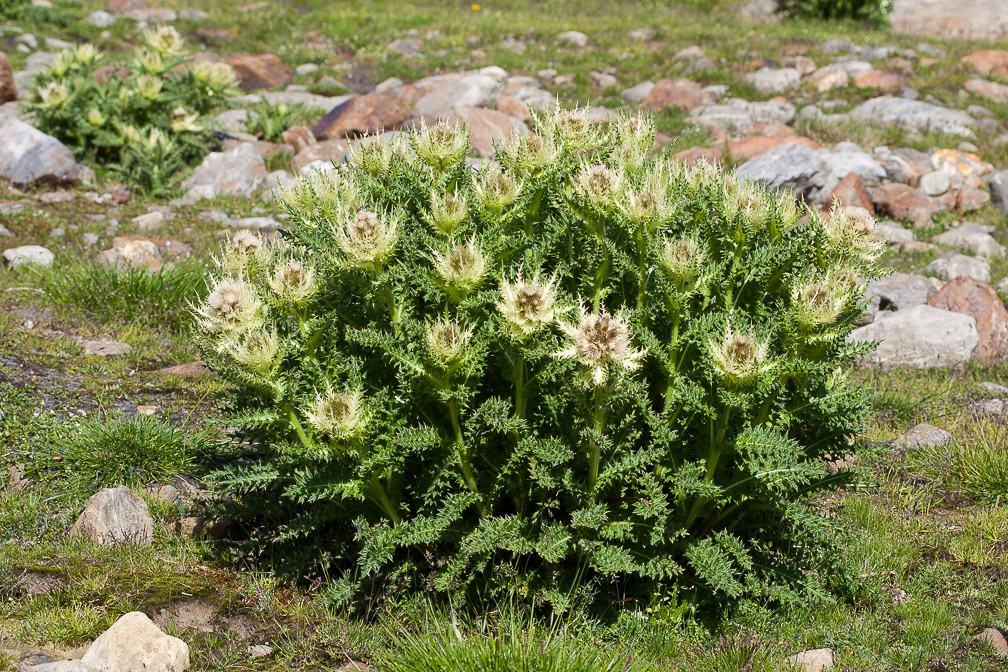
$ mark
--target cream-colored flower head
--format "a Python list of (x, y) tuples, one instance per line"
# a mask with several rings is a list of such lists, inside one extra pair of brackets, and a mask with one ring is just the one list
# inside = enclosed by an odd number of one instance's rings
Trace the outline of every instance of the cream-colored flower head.
[(707, 340), (708, 349), (716, 370), (727, 384), (734, 387), (747, 386), (754, 384), (760, 375), (768, 369), (767, 359), (769, 350), (769, 340), (759, 341), (754, 336), (736, 332), (729, 323), (721, 339), (711, 338)]
[(313, 269), (296, 260), (286, 260), (276, 265), (269, 277), (268, 282), (271, 289), (280, 302), (297, 306), (303, 306), (316, 294), (318, 287)]
[(587, 108), (579, 108), (564, 110), (557, 107), (545, 117), (545, 123), (559, 143), (578, 151), (589, 151), (595, 149), (601, 141), (600, 126), (589, 117)]
[(200, 84), (218, 93), (228, 90), (236, 85), (237, 79), (232, 67), (226, 63), (206, 61), (198, 61), (191, 66), (191, 71), (195, 80)]
[(189, 113), (185, 108), (179, 107), (173, 110), (171, 125), (173, 131), (177, 133), (184, 132), (198, 132), (203, 130), (203, 127), (197, 123), (199, 115), (195, 112)]
[(691, 188), (695, 190), (712, 184), (719, 180), (722, 173), (720, 166), (705, 159), (701, 159), (692, 165), (683, 168), (683, 172), (687, 183)]
[(143, 98), (149, 100), (153, 100), (162, 91), (163, 85), (163, 80), (149, 74), (144, 74), (137, 77), (137, 86), (136, 90), (138, 95)]
[(672, 198), (671, 181), (667, 169), (661, 165), (657, 165), (649, 172), (640, 186), (625, 182), (624, 192), (617, 204), (621, 213), (632, 223), (645, 226), (652, 234), (671, 219)]
[(366, 432), (370, 417), (362, 401), (362, 394), (359, 388), (338, 393), (328, 386), (325, 392), (316, 392), (316, 396), (309, 409), (305, 411), (305, 416), (311, 426), (331, 440), (342, 443), (350, 443), (360, 440)]
[(617, 123), (617, 136), (618, 142), (613, 152), (613, 158), (621, 170), (632, 173), (639, 171), (644, 165), (648, 154), (654, 146), (655, 130), (653, 123), (650, 118), (639, 113), (632, 115), (622, 115)]
[(445, 284), (452, 288), (460, 290), (465, 293), (472, 291), (480, 285), (486, 273), (486, 262), (484, 256), (476, 244), (475, 239), (470, 239), (466, 244), (454, 246), (445, 253), (433, 251), (432, 256), (437, 273)]
[(851, 298), (850, 286), (840, 279), (831, 276), (826, 278), (793, 286), (791, 293), (791, 304), (796, 322), (806, 330), (833, 325), (848, 306)]
[(620, 199), (620, 193), (622, 189), (622, 179), (619, 173), (615, 170), (600, 164), (590, 165), (584, 162), (574, 180), (575, 189), (589, 202), (600, 211), (608, 214), (614, 212)]
[(522, 189), (522, 183), (509, 173), (502, 171), (496, 162), (487, 162), (476, 175), (473, 188), (479, 203), (486, 212), (498, 215), (516, 200)]
[(107, 121), (107, 117), (96, 108), (92, 106), (88, 113), (88, 123), (93, 126), (100, 127)]
[(249, 371), (265, 377), (269, 377), (278, 363), (280, 348), (279, 337), (274, 329), (257, 329), (250, 331), (244, 331), (224, 338), (219, 347), (220, 352), (229, 354), (236, 362)]
[(180, 54), (184, 47), (184, 40), (174, 27), (167, 25), (161, 25), (153, 29), (145, 31), (143, 34), (144, 39), (150, 48), (163, 56), (174, 56)]
[(440, 368), (449, 371), (455, 368), (463, 362), (467, 353), (473, 333), (473, 328), (463, 328), (455, 322), (444, 319), (441, 319), (427, 327), (426, 337), (427, 347), (433, 363)]
[(559, 149), (552, 134), (543, 134), (525, 132), (513, 134), (498, 147), (498, 158), (509, 167), (518, 175), (527, 180), (534, 180), (552, 171), (559, 154)]
[(397, 241), (397, 224), (394, 217), (369, 211), (364, 208), (346, 217), (343, 226), (336, 231), (336, 243), (345, 256), (343, 262), (347, 267), (375, 271), (391, 254)]
[(381, 176), (388, 172), (394, 150), (394, 145), (400, 142), (397, 137), (390, 139), (383, 138), (378, 135), (366, 134), (357, 141), (351, 153), (350, 161), (368, 175)]
[(800, 214), (797, 204), (797, 200), (794, 194), (791, 190), (783, 190), (777, 201), (777, 213), (781, 221), (783, 227), (783, 231), (787, 231), (797, 223), (800, 218)]
[(142, 137), (137, 129), (131, 125), (124, 125), (121, 130), (122, 135), (128, 144), (136, 144), (142, 142)]
[(93, 64), (101, 58), (101, 53), (92, 43), (85, 43), (76, 47), (73, 52), (74, 60), (78, 63), (85, 66), (89, 66)]
[(69, 96), (69, 89), (66, 83), (61, 81), (54, 81), (37, 91), (42, 106), (55, 109), (61, 108), (67, 100)]
[(419, 158), (434, 169), (441, 171), (457, 165), (465, 158), (469, 148), (469, 133), (463, 126), (442, 121), (430, 126), (422, 119), (420, 126), (411, 136), (414, 150)]
[(210, 294), (197, 310), (198, 323), (202, 330), (213, 333), (231, 333), (258, 329), (263, 323), (263, 305), (250, 284), (242, 278), (224, 278), (213, 283)]
[(222, 248), (222, 253), (220, 263), (229, 273), (241, 277), (253, 277), (268, 264), (271, 254), (270, 250), (259, 233), (248, 230), (239, 230), (232, 236)]
[(587, 312), (583, 304), (579, 306), (579, 321), (575, 323), (560, 322), (559, 326), (571, 340), (569, 347), (554, 354), (555, 357), (576, 359), (585, 369), (587, 379), (596, 386), (603, 386), (615, 375), (638, 368), (640, 359), (645, 354), (644, 350), (632, 348), (629, 327), (625, 318), (620, 315), (613, 315), (603, 308), (597, 313)]
[(537, 273), (528, 282), (519, 274), (512, 283), (502, 279), (500, 287), (501, 296), (497, 303), (498, 309), (507, 322), (513, 340), (520, 342), (553, 324), (557, 319), (555, 277), (543, 283)]
[(160, 147), (168, 147), (173, 144), (169, 136), (159, 129), (155, 128), (151, 128), (145, 142), (145, 143), (149, 149), (154, 150), (158, 149)]
[(661, 266), (672, 283), (681, 289), (693, 282), (699, 275), (705, 259), (705, 251), (698, 241), (692, 237), (665, 240), (660, 260)]
[(768, 200), (755, 183), (747, 180), (739, 186), (734, 195), (738, 202), (738, 211), (751, 226), (756, 227), (765, 222), (770, 213)]
[(834, 245), (842, 250), (848, 249), (856, 255), (867, 261), (873, 261), (883, 254), (886, 245), (876, 235), (876, 220), (866, 209), (854, 206), (842, 206), (836, 205), (825, 222), (825, 230), (828, 237)]
[(468, 215), (468, 203), (465, 195), (456, 190), (444, 191), (435, 190), (431, 194), (431, 203), (430, 208), (424, 219), (438, 232), (445, 235), (452, 235), (462, 224)]
[(66, 76), (69, 71), (77, 65), (73, 51), (69, 50), (65, 50), (56, 54), (49, 68), (51, 75), (55, 78), (62, 78)]
[(152, 75), (160, 75), (166, 71), (167, 67), (161, 54), (151, 49), (139, 49), (135, 59), (136, 64), (145, 72)]

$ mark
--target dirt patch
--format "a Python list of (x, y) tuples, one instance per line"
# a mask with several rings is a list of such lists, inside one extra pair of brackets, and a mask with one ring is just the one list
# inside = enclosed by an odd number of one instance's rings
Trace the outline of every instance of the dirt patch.
[(176, 628), (210, 633), (222, 629), (218, 623), (219, 607), (208, 600), (196, 599), (190, 599), (156, 611), (151, 619), (163, 630), (169, 623)]
[(35, 596), (49, 594), (64, 589), (68, 584), (64, 577), (54, 572), (44, 572), (26, 571), (20, 576), (15, 584), (15, 590), (24, 595)]

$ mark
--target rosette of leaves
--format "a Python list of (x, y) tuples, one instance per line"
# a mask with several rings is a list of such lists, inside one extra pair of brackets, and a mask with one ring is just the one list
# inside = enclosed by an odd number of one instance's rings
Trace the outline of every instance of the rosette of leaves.
[(36, 88), (29, 108), (37, 127), (62, 141), (79, 160), (111, 169), (133, 186), (156, 195), (172, 189), (182, 168), (197, 163), (212, 147), (205, 115), (224, 104), (224, 97), (235, 90), (235, 76), (229, 65), (204, 61), (190, 63), (182, 37), (169, 25), (144, 32), (144, 46), (138, 49), (132, 60), (124, 63), (107, 63), (103, 54), (89, 43), (57, 54), (51, 66), (35, 77)]
[(224, 248), (208, 299), (195, 307), (197, 342), (209, 364), (234, 385), (228, 425), (240, 427), (248, 440), (217, 475), (219, 485), (244, 505), (263, 553), (304, 571), (323, 571), (334, 580), (334, 594), (358, 601), (381, 585), (486, 597), (504, 590), (565, 608), (577, 599), (645, 606), (655, 599), (724, 600), (746, 595), (781, 601), (829, 595), (838, 527), (809, 503), (813, 495), (840, 482), (824, 471), (824, 456), (848, 453), (866, 408), (865, 397), (844, 377), (843, 366), (868, 347), (844, 342), (861, 312), (864, 283), (879, 275), (874, 221), (864, 210), (841, 207), (825, 218), (705, 162), (690, 167), (653, 153), (654, 129), (648, 117), (630, 116), (611, 124), (593, 123), (582, 109), (535, 116), (535, 132), (520, 133), (497, 148), (497, 160), (469, 168), (467, 131), (447, 124), (420, 127), (402, 139), (364, 138), (345, 167), (301, 178), (277, 196), (291, 218), (281, 240), (266, 243), (257, 233), (239, 232)]
[(247, 132), (267, 141), (277, 143), (282, 142), (282, 134), (291, 127), (317, 120), (322, 113), (318, 112), (317, 108), (309, 107), (299, 104), (289, 105), (285, 103), (280, 103), (274, 106), (265, 100), (250, 108), (250, 118), (246, 125)]

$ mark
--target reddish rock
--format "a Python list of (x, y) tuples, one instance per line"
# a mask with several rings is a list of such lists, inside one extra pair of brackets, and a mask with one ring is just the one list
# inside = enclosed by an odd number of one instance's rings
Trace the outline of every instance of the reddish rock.
[(212, 371), (201, 361), (194, 361), (163, 368), (156, 371), (158, 373), (187, 378), (201, 377), (207, 375), (212, 375)]
[(768, 136), (760, 135), (735, 140), (728, 143), (727, 152), (732, 158), (739, 162), (744, 162), (762, 155), (783, 145), (790, 144), (801, 144), (814, 151), (821, 147), (809, 138), (801, 136)]
[(986, 76), (991, 74), (1003, 78), (1008, 79), (1008, 51), (1004, 50), (978, 50), (962, 58), (961, 61), (971, 65), (975, 68), (982, 74)]
[(716, 102), (714, 96), (704, 91), (700, 85), (688, 79), (678, 78), (680, 79), (665, 78), (657, 82), (648, 97), (641, 103), (641, 107), (647, 110), (654, 111), (665, 109), (671, 107), (678, 107), (684, 110), (689, 111), (702, 106), (712, 105)]
[(109, 13), (116, 14), (124, 14), (133, 11), (147, 9), (149, 6), (145, 0), (109, 0), (106, 9)]
[(290, 146), (294, 149), (295, 153), (299, 153), (309, 146), (314, 144), (318, 141), (315, 136), (307, 126), (295, 126), (288, 129), (280, 135), (284, 143)]
[(288, 84), (292, 78), (292, 71), (276, 56), (272, 54), (238, 54), (229, 56), (225, 61), (233, 68), (238, 79), (241, 90), (247, 92), (274, 88)]
[(932, 215), (949, 210), (952, 206), (951, 198), (947, 196), (939, 197), (931, 197), (907, 185), (899, 183), (888, 183), (870, 192), (874, 204), (879, 213), (898, 219), (910, 219), (918, 209)]
[(856, 86), (860, 88), (868, 88), (885, 92), (890, 92), (901, 91), (906, 85), (906, 80), (902, 75), (891, 73), (876, 71), (872, 70), (858, 75), (855, 79)]
[(399, 100), (380, 94), (365, 94), (353, 98), (335, 107), (319, 120), (312, 130), (315, 136), (320, 139), (341, 139), (345, 137), (352, 137), (383, 130), (387, 131), (396, 130), (410, 115), (408, 108)]
[(850, 173), (838, 183), (826, 200), (826, 207), (827, 211), (837, 203), (847, 206), (853, 206), (865, 208), (874, 216), (875, 212), (869, 193), (856, 173)]
[(703, 160), (713, 164), (719, 164), (722, 162), (723, 150), (719, 147), (708, 148), (692, 147), (692, 148), (674, 153), (670, 160), (683, 162), (687, 166), (692, 166)]
[(329, 162), (341, 163), (349, 150), (349, 146), (345, 140), (328, 140), (310, 145), (295, 155), (291, 162), (292, 169), (296, 172), (300, 172), (303, 167), (317, 160)]
[(954, 204), (953, 207), (960, 212), (973, 212), (989, 205), (991, 201), (991, 196), (989, 192), (985, 190), (966, 186), (959, 189), (955, 189), (951, 192)]
[(143, 236), (127, 235), (129, 236), (117, 236), (113, 241), (112, 248), (98, 254), (97, 260), (100, 265), (117, 268), (120, 272), (130, 268), (145, 269), (153, 273), (161, 269), (162, 265), (162, 254), (157, 241)]
[(513, 136), (515, 132), (525, 130), (524, 123), (499, 111), (484, 108), (466, 107), (459, 110), (448, 116), (447, 121), (451, 124), (464, 123), (470, 132), (470, 145), (471, 153), (481, 157), (493, 157), (496, 153), (494, 142), (498, 143)]
[(966, 90), (976, 94), (989, 101), (1001, 104), (1008, 103), (1008, 86), (982, 79), (972, 79), (963, 86)]
[(13, 75), (12, 68), (5, 53), (0, 52), (0, 104), (15, 100), (17, 99), (17, 87)]
[(941, 309), (964, 314), (974, 317), (979, 340), (978, 344), (973, 354), (973, 358), (988, 362), (1002, 360), (1008, 355), (1008, 312), (994, 290), (988, 285), (979, 283), (970, 277), (963, 275), (949, 281), (936, 293), (927, 300), (928, 305)]
[(531, 114), (526, 103), (509, 96), (502, 96), (498, 100), (496, 109), (501, 112), (524, 122), (529, 122), (531, 119)]

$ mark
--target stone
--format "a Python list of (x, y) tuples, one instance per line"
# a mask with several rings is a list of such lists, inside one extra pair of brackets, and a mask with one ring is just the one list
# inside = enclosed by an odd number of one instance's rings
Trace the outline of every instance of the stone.
[(754, 122), (761, 122), (790, 124), (796, 116), (796, 109), (792, 104), (781, 100), (772, 100), (764, 102), (751, 102), (735, 98), (718, 105), (709, 105), (691, 110), (696, 121), (712, 121), (730, 130), (738, 129)]
[(263, 644), (259, 644), (248, 647), (248, 653), (253, 658), (263, 658), (272, 655), (273, 650), (270, 646)]
[(794, 68), (780, 68), (776, 69), (764, 67), (757, 71), (746, 75), (744, 80), (754, 86), (759, 93), (766, 94), (773, 94), (780, 93), (797, 88), (801, 80), (801, 72)]
[(802, 76), (810, 75), (817, 70), (816, 63), (810, 58), (806, 56), (801, 55), (797, 56), (792, 56), (784, 58), (781, 62), (784, 67), (797, 69)]
[(979, 342), (973, 354), (974, 359), (987, 362), (1002, 361), (1008, 354), (1008, 312), (994, 290), (988, 284), (981, 284), (966, 276), (960, 276), (949, 281), (936, 293), (927, 300), (928, 305), (941, 309), (972, 316), (975, 321)]
[(856, 144), (849, 142), (838, 143), (833, 149), (820, 149), (815, 152), (816, 157), (823, 167), (820, 178), (822, 183), (820, 189), (812, 198), (817, 202), (822, 202), (844, 177), (852, 173), (857, 175), (863, 183), (870, 186), (876, 184), (887, 176), (884, 168)]
[(135, 672), (139, 670), (146, 672), (181, 672), (188, 668), (190, 660), (190, 649), (181, 639), (164, 634), (143, 612), (129, 612), (121, 617), (92, 644), (81, 658), (82, 662), (104, 672)]
[(113, 241), (111, 248), (100, 253), (96, 260), (98, 264), (108, 267), (113, 267), (122, 272), (130, 268), (147, 270), (152, 273), (160, 270), (163, 266), (161, 249), (157, 241), (141, 236), (116, 236)]
[(819, 175), (822, 169), (821, 163), (809, 148), (800, 144), (787, 144), (740, 165), (737, 169), (738, 179), (747, 179), (778, 190), (791, 189), (796, 195), (805, 196), (822, 185)]
[(866, 287), (865, 296), (869, 302), (865, 313), (873, 320), (891, 317), (892, 313), (925, 304), (941, 287), (941, 281), (920, 275), (895, 272), (890, 275), (872, 280)]
[(966, 90), (982, 97), (987, 100), (997, 103), (1008, 103), (1008, 86), (987, 80), (981, 79), (973, 79), (966, 82), (964, 86)]
[(744, 162), (755, 158), (786, 144), (800, 144), (814, 151), (819, 149), (819, 145), (810, 139), (803, 136), (773, 136), (757, 135), (730, 141), (727, 145), (727, 152), (734, 160)]
[(309, 146), (315, 144), (317, 140), (313, 132), (306, 126), (293, 126), (282, 132), (281, 137), (283, 142), (293, 148), (296, 154)]
[(45, 267), (51, 266), (54, 262), (55, 256), (51, 251), (44, 247), (37, 245), (27, 245), (13, 248), (9, 248), (3, 251), (3, 258), (8, 267), (15, 268), (24, 265), (35, 265)]
[(654, 82), (648, 80), (621, 91), (620, 96), (629, 102), (639, 103), (645, 100), (651, 93), (655, 86)]
[(722, 160), (723, 151), (721, 147), (705, 148), (697, 147), (693, 147), (688, 149), (677, 152), (670, 157), (673, 160), (681, 162), (688, 166), (692, 166), (701, 161), (705, 161), (712, 164), (720, 164)]
[[(104, 488), (90, 498), (86, 507), (69, 532), (71, 537), (84, 536), (101, 545), (109, 545), (130, 542), (149, 546), (153, 541), (154, 522), (148, 510), (147, 503), (126, 486), (121, 486), (114, 488)], [(91, 664), (85, 655), (83, 660)]]
[(608, 73), (593, 70), (588, 73), (593, 86), (602, 89), (618, 86), (620, 81), (613, 75)]
[(842, 37), (840, 38), (833, 38), (823, 43), (818, 48), (825, 53), (852, 53), (855, 49), (855, 45), (851, 39)]
[(990, 235), (993, 227), (970, 222), (963, 222), (958, 226), (934, 237), (933, 241), (939, 244), (949, 246), (961, 251), (969, 251), (977, 256), (989, 259), (998, 258), (1005, 256), (1005, 248)]
[(918, 305), (895, 313), (889, 317), (855, 329), (847, 339), (850, 343), (880, 342), (875, 351), (862, 356), (860, 363), (864, 365), (885, 367), (928, 368), (947, 368), (960, 365), (969, 361), (978, 342), (975, 320), (970, 316), (942, 310), (926, 305)]
[(415, 57), (419, 55), (424, 43), (423, 39), (419, 38), (401, 38), (395, 40), (387, 45), (387, 49), (408, 57)]
[(885, 92), (899, 92), (907, 85), (906, 79), (903, 75), (872, 70), (861, 74), (856, 77), (854, 81), (856, 86), (860, 88), (867, 88)]
[(315, 137), (319, 139), (340, 139), (379, 132), (395, 130), (410, 117), (410, 111), (403, 103), (396, 99), (380, 94), (364, 94), (353, 98), (331, 110), (316, 123), (312, 130)]
[(298, 76), (303, 76), (313, 74), (319, 71), (319, 66), (314, 63), (306, 63), (299, 65), (294, 68), (294, 74)]
[(132, 352), (132, 347), (125, 343), (112, 340), (103, 339), (101, 340), (85, 340), (81, 342), (82, 349), (84, 350), (85, 354), (103, 357), (116, 356), (127, 354)]
[(493, 157), (496, 153), (495, 143), (499, 143), (514, 136), (515, 132), (523, 132), (527, 130), (526, 125), (522, 122), (499, 111), (483, 108), (469, 107), (460, 109), (447, 118), (450, 123), (460, 123), (466, 126), (470, 134), (470, 150), (472, 154), (481, 157)]
[(580, 48), (585, 48), (588, 44), (588, 37), (584, 33), (577, 31), (566, 31), (557, 35), (556, 40), (561, 44)]
[(212, 371), (201, 361), (194, 361), (171, 366), (157, 370), (158, 373), (186, 378), (193, 378), (211, 375)]
[[(700, 58), (688, 65), (688, 66), (683, 72), (684, 74), (689, 75), (702, 72), (711, 72), (717, 70), (717, 63), (707, 56)], [(710, 90), (706, 86), (705, 90)]]
[(983, 49), (975, 51), (961, 58), (961, 62), (971, 65), (984, 76), (988, 76), (992, 75), (1004, 79), (1008, 79), (1008, 50)]
[(246, 92), (263, 90), (287, 85), (292, 80), (292, 71), (274, 54), (235, 54), (224, 59), (235, 71), (241, 90)]
[(291, 167), (294, 172), (302, 173), (306, 167), (317, 162), (323, 162), (327, 164), (336, 163), (342, 163), (349, 151), (349, 145), (345, 140), (335, 139), (316, 143), (309, 145), (295, 155), (291, 161)]
[(1003, 0), (927, 0), (895, 0), (889, 17), (893, 30), (898, 33), (934, 36), (947, 40), (958, 39), (997, 41), (1008, 39), (1008, 18), (1005, 14)]
[(929, 196), (937, 196), (947, 193), (951, 186), (951, 180), (949, 174), (943, 171), (933, 171), (921, 176), (919, 183), (919, 189)]
[(922, 152), (909, 148), (900, 148), (883, 154), (879, 160), (880, 164), (886, 172), (886, 176), (890, 181), (897, 182), (913, 187), (918, 187), (920, 176), (934, 170), (930, 156)]
[(103, 10), (98, 10), (91, 13), (88, 17), (87, 22), (91, 25), (100, 28), (105, 28), (109, 27), (115, 23), (116, 19), (112, 14)]
[(962, 212), (972, 212), (980, 209), (988, 205), (991, 201), (991, 195), (986, 190), (963, 186), (954, 193), (952, 200), (956, 209)]
[(949, 251), (942, 254), (936, 259), (922, 269), (923, 273), (931, 273), (947, 281), (965, 275), (980, 283), (989, 284), (990, 280), (990, 265), (982, 259), (966, 256), (956, 252)]
[(177, 11), (167, 8), (145, 8), (143, 9), (136, 9), (126, 13), (126, 17), (138, 22), (149, 23), (166, 23), (175, 21), (178, 17)]
[(633, 40), (638, 41), (644, 41), (644, 42), (652, 40), (657, 34), (656, 30), (652, 28), (640, 28), (629, 32), (628, 37)]
[(988, 183), (993, 205), (1004, 214), (1008, 216), (1008, 169), (992, 175)]
[(131, 219), (131, 223), (140, 231), (146, 232), (155, 230), (163, 225), (167, 219), (165, 213), (158, 211), (152, 211), (137, 216)]
[(831, 65), (819, 69), (813, 73), (808, 77), (809, 81), (814, 84), (819, 92), (825, 92), (837, 88), (847, 86), (850, 80), (850, 75), (844, 69), (835, 67)]
[(1008, 657), (1008, 641), (1002, 631), (996, 628), (988, 627), (974, 637), (975, 640), (987, 643), (994, 651), (998, 657)]
[(0, 113), (0, 136), (4, 141), (0, 146), (0, 177), (7, 179), (16, 184), (29, 184), (40, 180), (48, 182), (64, 183), (76, 180), (78, 175), (78, 167), (71, 152), (61, 142), (13, 116)]
[(493, 102), (500, 93), (501, 85), (500, 79), (492, 76), (476, 74), (451, 79), (422, 96), (415, 104), (413, 110), (413, 118), (423, 118), (431, 122), (444, 118), (456, 111), (465, 107), (484, 107)]
[(672, 107), (678, 107), (686, 111), (691, 111), (700, 107), (713, 105), (716, 101), (714, 97), (694, 81), (682, 78), (676, 79), (667, 78), (657, 81), (651, 91), (641, 104), (642, 109), (656, 111)]
[(525, 105), (526, 109), (533, 110), (547, 110), (555, 108), (558, 103), (556, 97), (552, 94), (544, 90), (537, 87), (526, 86), (509, 92), (507, 96), (517, 102)]
[[(861, 179), (857, 174), (852, 172), (838, 182), (825, 201), (825, 206), (828, 210), (837, 205), (861, 207), (867, 210), (874, 216), (875, 212), (870, 196)], [(907, 232), (913, 240), (912, 232)], [(886, 238), (891, 241), (891, 236)]]
[(97, 672), (94, 668), (81, 662), (80, 660), (63, 660), (35, 665), (25, 668), (25, 672)]
[(975, 120), (963, 112), (952, 110), (926, 102), (888, 96), (883, 96), (868, 100), (857, 107), (850, 113), (851, 118), (859, 121), (886, 126), (896, 126), (905, 130), (932, 131), (970, 138), (974, 137), (973, 128), (976, 124)]
[(705, 57), (705, 54), (701, 47), (697, 45), (693, 45), (680, 50), (672, 57), (676, 60), (690, 63)]
[(265, 164), (254, 143), (243, 143), (225, 152), (210, 152), (203, 160), (201, 164), (181, 185), (191, 199), (196, 200), (224, 195), (247, 196), (258, 193), (265, 186), (266, 172)]
[(166, 528), (174, 534), (198, 538), (205, 538), (222, 539), (226, 538), (231, 523), (227, 520), (215, 518), (207, 518), (196, 516), (191, 516), (172, 521)]
[(904, 453), (908, 450), (942, 447), (952, 442), (953, 438), (950, 432), (926, 423), (920, 423), (889, 444), (896, 448), (898, 452)]
[(210, 15), (206, 12), (192, 8), (187, 7), (182, 9), (178, 13), (178, 18), (193, 21), (201, 21), (210, 17)]
[(807, 650), (791, 656), (786, 659), (786, 661), (803, 672), (820, 672), (834, 667), (834, 658), (832, 649), (826, 648)]
[(913, 217), (915, 212), (919, 210), (931, 215), (950, 210), (951, 204), (947, 199), (931, 197), (907, 185), (899, 183), (887, 183), (870, 191), (872, 198), (878, 212), (896, 219), (909, 219)]
[(913, 231), (903, 228), (899, 223), (887, 220), (884, 220), (877, 223), (876, 230), (876, 234), (878, 238), (890, 244), (897, 245), (914, 242), (916, 237)]
[(18, 90), (13, 71), (6, 54), (0, 51), (0, 104), (16, 100), (18, 96)]

